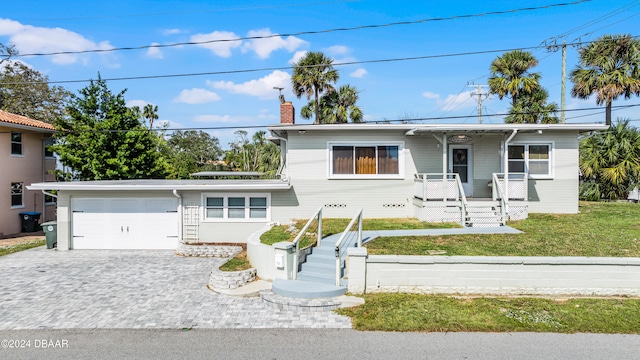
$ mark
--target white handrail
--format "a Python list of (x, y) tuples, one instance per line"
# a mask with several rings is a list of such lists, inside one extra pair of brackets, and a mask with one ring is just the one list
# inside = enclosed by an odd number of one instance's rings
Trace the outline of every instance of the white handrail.
[(307, 229), (316, 218), (318, 219), (318, 223), (317, 236), (318, 237), (317, 244), (319, 245), (322, 238), (322, 207), (320, 207), (308, 221), (305, 225), (301, 230), (293, 241), (295, 248), (294, 259), (294, 265), (292, 275), (293, 280), (297, 279), (298, 268), (299, 264), (298, 254), (299, 250), (299, 242), (301, 238), (305, 233)]
[(459, 195), (460, 193), (461, 205), (461, 225), (464, 226), (466, 225), (466, 214), (467, 198), (458, 173), (454, 173), (455, 175), (455, 180), (458, 187)]
[(363, 209), (360, 209), (356, 216), (352, 219), (344, 231), (339, 239), (335, 244), (336, 268), (336, 286), (340, 286), (341, 272), (342, 268), (341, 263), (341, 249), (342, 243), (346, 237), (356, 220), (358, 220), (358, 224), (357, 241), (358, 247), (362, 247), (362, 215)]
[(502, 225), (506, 225), (507, 209), (506, 210), (507, 205), (507, 201), (500, 188), (498, 181), (498, 173), (493, 173), (492, 177), (493, 185), (492, 194), (493, 192), (494, 202), (498, 198), (500, 199), (501, 215), (501, 221)]

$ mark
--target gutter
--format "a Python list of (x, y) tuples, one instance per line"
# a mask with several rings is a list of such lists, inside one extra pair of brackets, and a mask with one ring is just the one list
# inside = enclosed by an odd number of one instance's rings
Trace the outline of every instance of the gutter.
[(179, 242), (181, 242), (183, 237), (183, 213), (182, 209), (183, 209), (182, 203), (183, 197), (178, 193), (177, 189), (173, 189), (172, 192), (174, 196), (178, 198), (178, 212), (179, 220), (178, 218), (179, 231), (179, 235), (178, 233), (179, 238)]

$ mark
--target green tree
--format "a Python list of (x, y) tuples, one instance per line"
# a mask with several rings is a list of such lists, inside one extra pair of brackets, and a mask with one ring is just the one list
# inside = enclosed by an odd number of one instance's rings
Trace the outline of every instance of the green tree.
[(220, 148), (218, 139), (203, 131), (197, 131), (193, 130), (181, 131), (179, 130), (172, 133), (167, 141), (170, 152), (170, 160), (175, 171), (172, 177), (183, 178), (189, 178), (191, 174), (200, 171), (211, 169), (214, 161), (219, 159), (222, 154), (222, 150)]
[(530, 93), (539, 88), (539, 84), (540, 74), (529, 72), (533, 67), (537, 66), (538, 62), (536, 58), (529, 52), (518, 50), (507, 52), (493, 61), (490, 67), (491, 75), (488, 80), (490, 89), (490, 93), (495, 94), (502, 100), (505, 96), (510, 96), (512, 101), (512, 107), (516, 108), (518, 96), (524, 93)]
[[(326, 124), (345, 123), (351, 122), (358, 123), (363, 121), (363, 113), (356, 103), (359, 98), (359, 92), (354, 86), (346, 85), (342, 85), (339, 89), (321, 97), (319, 103), (322, 122)], [(310, 102), (301, 109), (301, 114), (303, 118), (308, 119), (315, 113), (315, 101), (308, 101)]]
[(230, 144), (230, 149), (225, 152), (225, 161), (232, 170), (239, 171), (253, 171), (262, 172), (264, 178), (273, 178), (277, 174), (280, 167), (280, 150), (278, 146), (266, 138), (266, 132), (262, 131), (258, 131), (252, 136), (252, 140), (249, 141), (247, 132), (243, 130), (237, 130), (235, 133), (237, 137), (236, 141)]
[(531, 92), (523, 93), (518, 97), (515, 105), (510, 109), (510, 113), (505, 119), (505, 123), (551, 124), (560, 122), (556, 115), (558, 108), (556, 103), (546, 104), (548, 93), (544, 88), (538, 88)]
[(158, 107), (157, 105), (155, 106), (151, 104), (147, 104), (144, 106), (143, 113), (143, 117), (149, 121), (149, 129), (151, 130), (153, 126), (153, 122), (159, 118), (158, 111)]
[(78, 95), (74, 95), (67, 109), (68, 116), (59, 118), (54, 123), (56, 130), (54, 137), (56, 143), (52, 148), (59, 156), (62, 164), (71, 169), (71, 173), (67, 174), (67, 178), (86, 180), (106, 180), (152, 178), (164, 178), (170, 171), (170, 165), (162, 155), (164, 144), (160, 138), (146, 128), (132, 110), (125, 105), (124, 90), (114, 95), (107, 87), (107, 83), (98, 76), (98, 80), (90, 82), (88, 86), (80, 90)]
[(320, 95), (324, 93), (328, 94), (334, 91), (332, 84), (336, 83), (339, 78), (338, 71), (333, 68), (333, 59), (327, 57), (321, 52), (309, 52), (294, 65), (293, 74), (291, 79), (293, 91), (299, 99), (304, 95), (309, 100), (313, 97), (315, 105), (314, 106), (315, 118), (314, 123), (318, 124), (322, 123), (322, 115), (320, 112)]
[(611, 119), (612, 101), (623, 95), (627, 99), (634, 95), (640, 95), (640, 40), (635, 39), (630, 35), (605, 35), (579, 51), (580, 61), (570, 75), (571, 79), (574, 84), (572, 91), (572, 96), (584, 99), (589, 98), (592, 94), (596, 94), (596, 101), (598, 105), (606, 104), (606, 124), (611, 126)]
[(618, 121), (616, 125), (611, 126), (607, 131), (599, 132), (580, 141), (580, 168), (583, 180), (580, 187), (580, 199), (596, 201), (602, 199), (624, 199), (630, 190), (637, 186), (640, 180), (640, 133), (637, 129), (630, 126), (628, 120)]
[(0, 64), (4, 63), (5, 61), (9, 61), (12, 57), (18, 54), (18, 52), (14, 44), (9, 43), (8, 45), (7, 45), (0, 43)]
[(50, 86), (48, 83), (48, 77), (20, 62), (14, 61), (8, 61), (1, 66), (0, 73), (0, 109), (8, 112), (25, 116), (42, 121), (52, 123), (54, 119), (65, 115), (65, 108), (69, 100), (71, 93), (62, 87), (58, 86)]

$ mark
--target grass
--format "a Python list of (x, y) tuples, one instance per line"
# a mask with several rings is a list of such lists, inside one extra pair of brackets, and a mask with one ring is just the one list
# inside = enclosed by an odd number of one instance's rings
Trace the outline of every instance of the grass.
[[(447, 228), (459, 227), (459, 225), (454, 223), (433, 223), (423, 222), (413, 218), (391, 218), (387, 219), (363, 219), (363, 230), (391, 230), (414, 229)], [(293, 241), (297, 235), (289, 231), (287, 225), (281, 225), (272, 228), (261, 236), (261, 243), (268, 245), (283, 241)], [(343, 232), (348, 225), (351, 219), (337, 218), (325, 218), (321, 221), (323, 225), (322, 229), (323, 237)], [(317, 237), (317, 223), (314, 222), (307, 230), (307, 234), (301, 238), (300, 243), (301, 249), (314, 243)], [(298, 230), (302, 229), (308, 220), (294, 220), (295, 226)]]
[(218, 268), (223, 271), (239, 271), (246, 270), (252, 267), (248, 259), (246, 250), (243, 250), (233, 258)]
[(640, 257), (640, 204), (626, 203), (580, 202), (580, 214), (530, 214), (528, 219), (509, 223), (508, 225), (525, 232), (521, 234), (460, 235), (424, 237), (379, 237), (365, 244), (370, 254), (426, 255), (438, 251), (446, 255), (485, 256), (580, 256), (603, 257)]
[(365, 298), (365, 304), (357, 307), (336, 310), (339, 314), (350, 316), (355, 329), (367, 331), (395, 331), (450, 332), (460, 331), (471, 332), (509, 332), (612, 333), (639, 334), (638, 317), (640, 310), (640, 299), (592, 299), (582, 298), (557, 300), (538, 298), (461, 298), (431, 295), (409, 294), (367, 294)]
[(24, 243), (6, 247), (0, 247), (0, 256), (2, 256), (21, 251), (45, 245), (46, 241), (43, 239), (41, 240), (36, 240), (32, 242)]

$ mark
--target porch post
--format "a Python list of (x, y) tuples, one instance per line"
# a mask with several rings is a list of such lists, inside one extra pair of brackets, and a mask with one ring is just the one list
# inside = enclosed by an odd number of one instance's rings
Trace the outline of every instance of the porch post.
[(508, 184), (509, 180), (508, 181), (509, 176), (508, 161), (508, 146), (510, 142), (516, 135), (518, 131), (517, 129), (514, 129), (510, 136), (506, 139), (505, 144), (503, 157), (504, 167), (504, 190), (503, 195), (504, 199), (505, 209), (508, 213), (509, 188)]
[(442, 142), (441, 142), (443, 147), (442, 158), (443, 159), (442, 168), (443, 173), (442, 176), (442, 191), (443, 201), (446, 202), (447, 198), (447, 164), (448, 151), (447, 146), (447, 134), (443, 132), (442, 138)]

